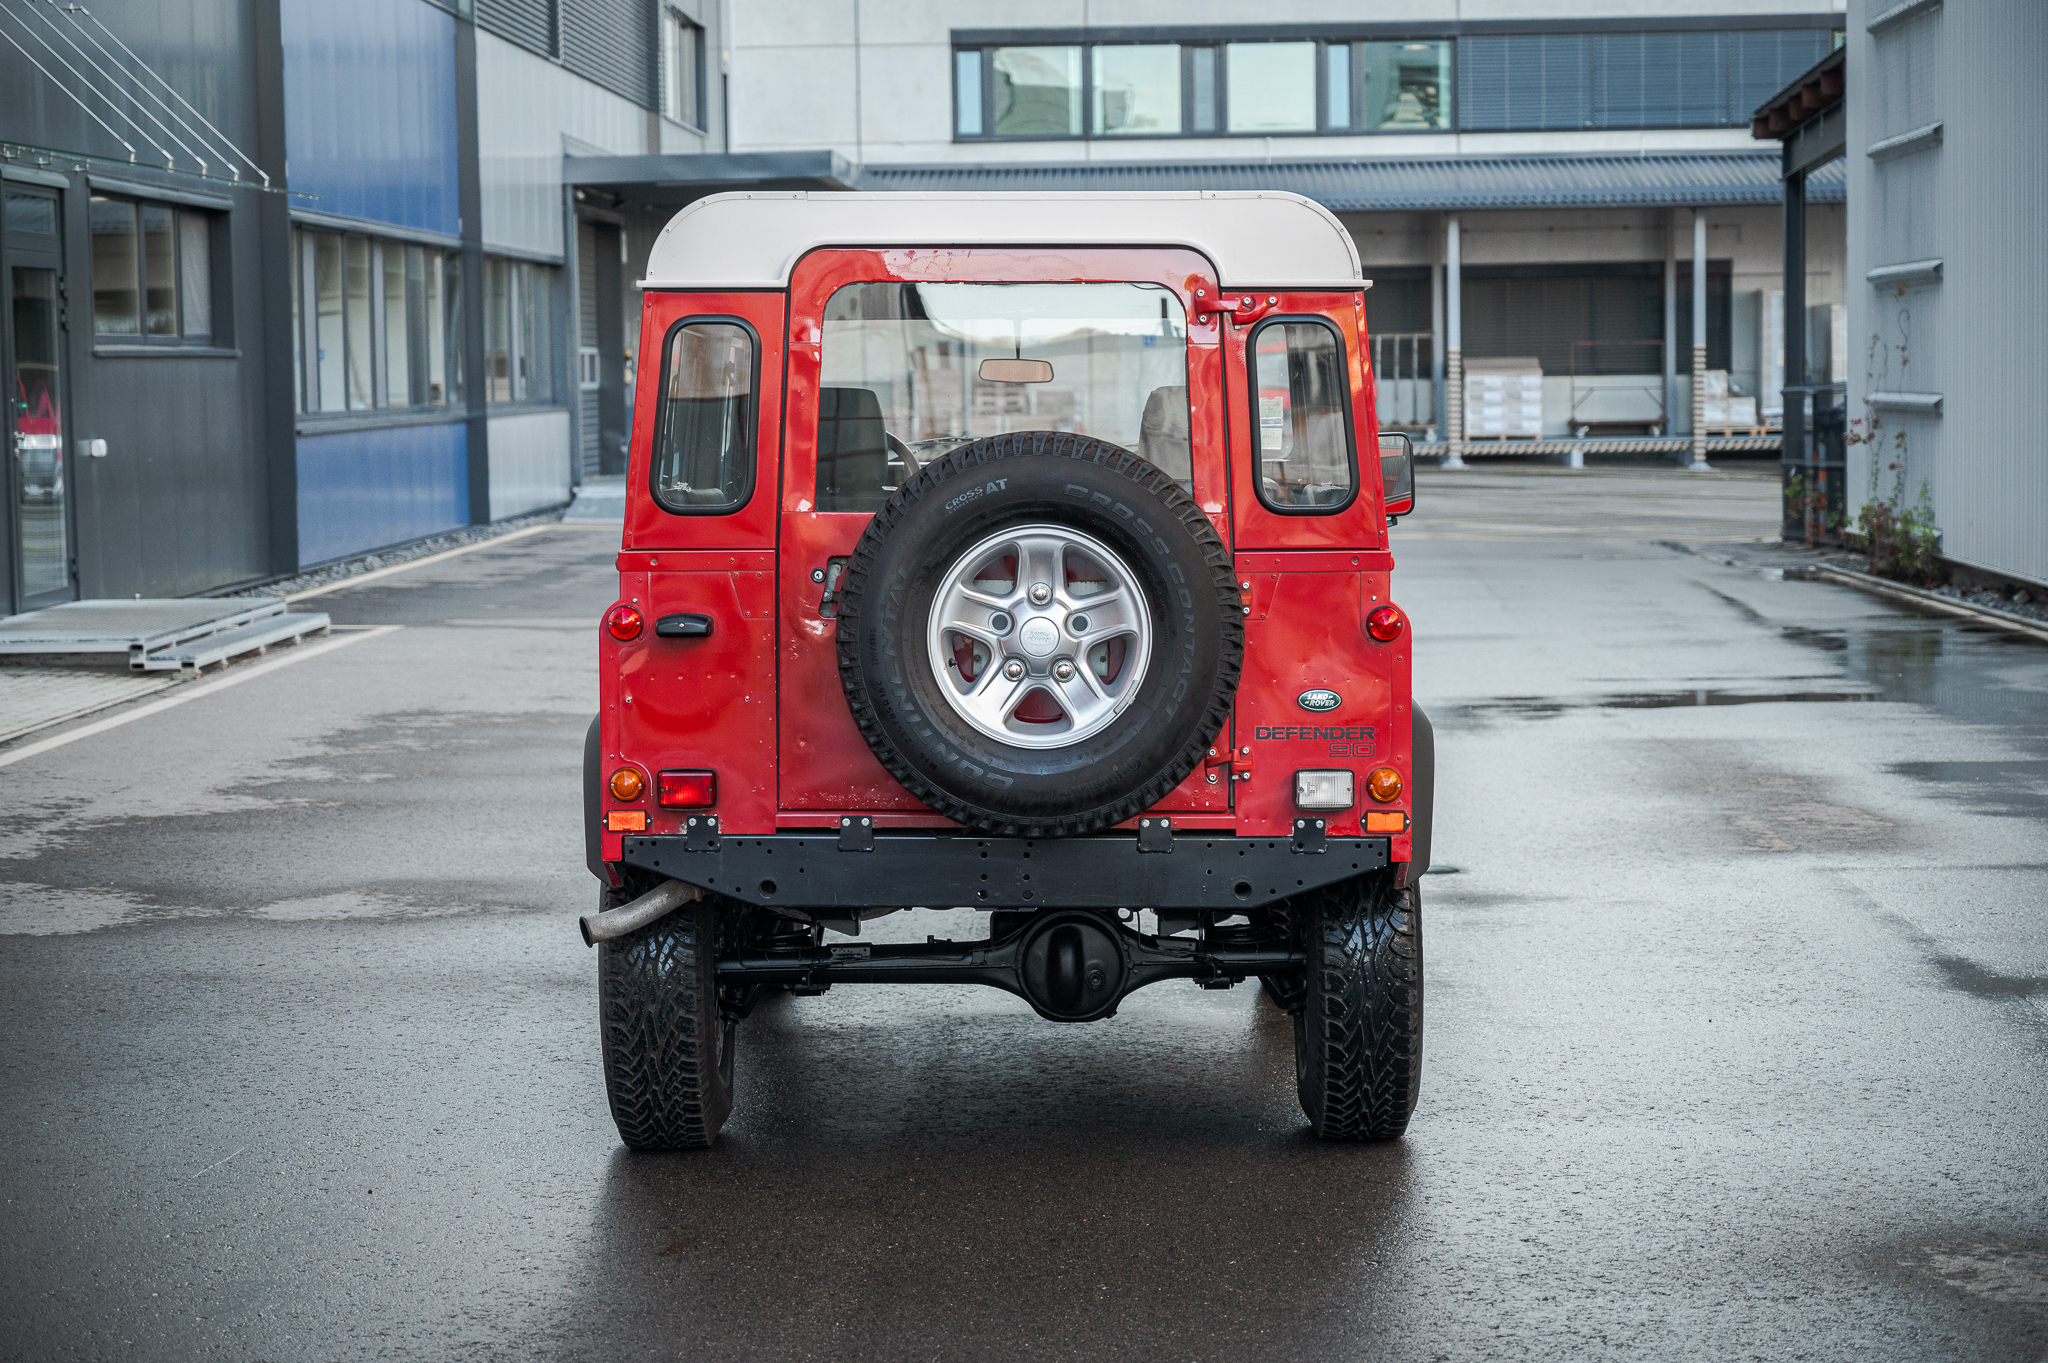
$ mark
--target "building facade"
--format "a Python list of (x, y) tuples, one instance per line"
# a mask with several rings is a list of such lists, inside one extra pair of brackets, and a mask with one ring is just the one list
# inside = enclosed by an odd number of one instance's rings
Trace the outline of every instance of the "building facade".
[(1930, 510), (1944, 557), (1956, 564), (2048, 588), (2048, 540), (2038, 518), (2048, 510), (2048, 452), (2030, 404), (2048, 364), (2048, 263), (2041, 224), (2048, 221), (2048, 180), (2011, 159), (2048, 139), (2048, 101), (2037, 76), (2048, 67), (2048, 10), (2025, 0), (1983, 0), (1970, 4), (1852, 0), (1847, 27), (1852, 82), (1847, 107), (1849, 326), (1855, 352), (1846, 377), (1852, 430), (1848, 482), (1851, 516), (1863, 501)]
[(561, 504), (580, 475), (620, 465), (634, 333), (629, 283), (653, 230), (621, 205), (580, 199), (565, 171), (569, 156), (704, 155), (721, 136), (723, 109), (714, 0), (371, 0), (342, 7), (304, 0), (112, 0), (87, 15), (25, 4), (0, 8), (0, 166), (6, 205), (0, 260), (12, 297), (0, 350), (13, 398), (0, 608), (27, 609), (81, 596), (177, 595), (221, 589), (462, 526)]
[[(653, 236), (679, 206), (718, 190), (1282, 189), (1316, 197), (1351, 227), (1375, 284), (1368, 300), (1383, 417), (1454, 453), (1520, 452), (1601, 435), (1682, 456), (1714, 426), (1717, 450), (1767, 451), (1782, 365), (1776, 160), (1747, 139), (1749, 111), (1840, 41), (1842, 13), (1803, 0), (1727, 0), (1723, 6), (1412, 0), (1365, 17), (1338, 0), (1286, 0), (1251, 24), (1215, 1), (1060, 0), (1014, 28), (979, 0), (750, 0), (111, 0), (93, 9), (106, 39), (85, 62), (67, 10), (0, 2), (0, 162), (9, 204), (0, 257), (15, 296), (1, 358), (14, 384), (4, 600), (14, 610), (70, 597), (204, 592), (563, 502), (578, 481), (623, 470), (641, 274)], [(1812, 178), (1808, 289), (1826, 372), (1844, 297), (1840, 170)], [(187, 145), (131, 96), (147, 73), (206, 125)], [(1510, 418), (1457, 389), (1467, 375), (1527, 383)]]

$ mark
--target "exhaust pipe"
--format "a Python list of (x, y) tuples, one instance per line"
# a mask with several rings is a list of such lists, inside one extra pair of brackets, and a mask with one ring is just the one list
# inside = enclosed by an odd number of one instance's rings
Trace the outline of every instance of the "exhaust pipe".
[(707, 895), (704, 889), (672, 879), (620, 908), (586, 915), (578, 920), (581, 934), (587, 946), (594, 946), (597, 942), (619, 938), (652, 924), (686, 903), (702, 900)]

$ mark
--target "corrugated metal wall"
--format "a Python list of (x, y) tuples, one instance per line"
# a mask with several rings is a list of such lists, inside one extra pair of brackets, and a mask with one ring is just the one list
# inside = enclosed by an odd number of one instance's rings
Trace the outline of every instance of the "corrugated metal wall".
[[(1892, 0), (1851, 0), (1849, 13), (1850, 347), (1870, 356), (1850, 372), (1850, 416), (1883, 422), (1876, 443), (1852, 447), (1850, 489), (1852, 508), (1871, 492), (1890, 494), (1901, 461), (1906, 502), (1927, 487), (1948, 558), (2048, 585), (2048, 451), (2041, 394), (2048, 363), (2048, 178), (2038, 173), (2039, 148), (2048, 142), (2048, 99), (2039, 76), (2048, 66), (2048, 8), (2033, 0), (1982, 0), (1938, 6), (1872, 35), (1866, 26)], [(1943, 398), (1939, 416), (1872, 410), (1864, 399), (1874, 391), (1938, 392)], [(1943, 262), (1938, 282), (1874, 286), (1865, 281), (1870, 269), (1931, 259)], [(1939, 122), (1941, 139), (1879, 160), (1868, 155), (1870, 145)]]
[(599, 390), (581, 388), (581, 353), (585, 348), (599, 350), (598, 362), (601, 367), (608, 362), (598, 334), (598, 293), (597, 233), (594, 225), (586, 220), (577, 223), (577, 292), (576, 329), (579, 360), (577, 367), (580, 395), (576, 449), (579, 480), (597, 475), (600, 471), (601, 409)]
[(454, 42), (456, 21), (448, 13), (421, 0), (354, 0), (344, 7), (319, 0), (281, 0), (280, 13), (283, 41), (288, 170), (291, 189), (319, 197), (294, 201), (295, 207), (454, 234), (459, 231)]
[(383, 428), (301, 437), (297, 441), (299, 558), (303, 566), (417, 538), (469, 523), (467, 427), (461, 422)]
[(651, 0), (564, 0), (561, 10), (560, 55), (564, 65), (643, 107), (655, 108), (655, 15)]
[(476, 0), (476, 20), (480, 27), (506, 38), (542, 55), (555, 55), (555, 0)]
[(487, 249), (501, 248), (562, 258), (565, 254), (561, 169), (566, 140), (611, 154), (635, 154), (650, 150), (648, 112), (549, 61), (489, 33), (479, 33), (477, 45), (480, 167), (483, 195), (483, 235)]

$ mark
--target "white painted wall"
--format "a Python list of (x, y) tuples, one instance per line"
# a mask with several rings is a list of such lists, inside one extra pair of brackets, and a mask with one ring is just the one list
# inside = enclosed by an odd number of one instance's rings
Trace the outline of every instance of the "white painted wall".
[(561, 408), (488, 418), (490, 518), (494, 520), (564, 503), (570, 499), (571, 447), (569, 413)]

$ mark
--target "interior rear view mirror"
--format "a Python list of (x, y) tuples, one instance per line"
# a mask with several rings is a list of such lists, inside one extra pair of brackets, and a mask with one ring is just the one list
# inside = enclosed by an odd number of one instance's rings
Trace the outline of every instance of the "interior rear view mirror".
[(1385, 512), (1391, 518), (1411, 513), (1414, 506), (1414, 459), (1412, 437), (1405, 432), (1380, 432), (1378, 436)]
[(1054, 376), (1053, 366), (1048, 361), (1011, 358), (991, 358), (982, 360), (978, 371), (981, 381), (995, 383), (1042, 383), (1051, 381)]

